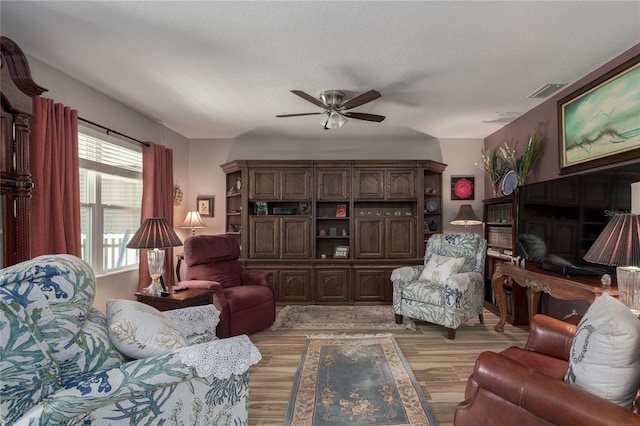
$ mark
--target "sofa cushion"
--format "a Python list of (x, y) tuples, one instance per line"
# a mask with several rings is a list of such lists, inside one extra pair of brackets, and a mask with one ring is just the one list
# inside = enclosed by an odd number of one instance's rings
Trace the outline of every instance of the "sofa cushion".
[(173, 321), (156, 309), (148, 305), (133, 300), (120, 300), (108, 299), (107, 304), (107, 321), (110, 340), (117, 349), (128, 357), (136, 359), (146, 358), (166, 353), (174, 349), (187, 346), (187, 340)]
[(432, 281), (442, 283), (444, 284), (449, 277), (450, 276), (459, 272), (464, 263), (465, 259), (438, 255), (432, 255), (422, 272), (418, 280), (421, 281)]
[(564, 380), (625, 408), (630, 408), (640, 384), (640, 322), (623, 303), (604, 293), (591, 305), (578, 326), (571, 347), (569, 363)]

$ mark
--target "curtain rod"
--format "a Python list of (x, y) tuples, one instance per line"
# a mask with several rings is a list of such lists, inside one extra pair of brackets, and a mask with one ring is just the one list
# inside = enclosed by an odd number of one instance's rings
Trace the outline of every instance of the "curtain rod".
[(89, 120), (85, 119), (81, 117), (78, 117), (78, 120), (92, 125), (100, 128), (106, 131), (108, 136), (110, 132), (111, 133), (115, 134), (122, 137), (129, 139), (139, 144), (149, 147), (150, 145), (149, 143), (145, 142), (121, 133), (117, 131), (113, 130), (101, 125)]

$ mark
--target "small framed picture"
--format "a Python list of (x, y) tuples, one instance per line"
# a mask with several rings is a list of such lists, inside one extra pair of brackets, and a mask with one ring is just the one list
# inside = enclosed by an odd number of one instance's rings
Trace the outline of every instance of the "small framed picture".
[(197, 195), (197, 210), (201, 217), (214, 217), (214, 196), (210, 195)]
[(451, 200), (474, 200), (475, 188), (475, 176), (451, 176)]
[(336, 217), (340, 217), (343, 218), (347, 216), (347, 205), (341, 204), (340, 204), (336, 206)]
[(349, 246), (336, 246), (334, 250), (333, 258), (348, 258), (349, 254)]

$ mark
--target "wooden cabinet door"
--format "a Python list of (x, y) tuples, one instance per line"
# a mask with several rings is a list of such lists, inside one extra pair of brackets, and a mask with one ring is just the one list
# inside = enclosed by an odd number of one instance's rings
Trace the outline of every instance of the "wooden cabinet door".
[(349, 269), (343, 269), (341, 270), (316, 270), (316, 285), (317, 287), (316, 302), (349, 302)]
[(275, 168), (271, 168), (267, 169), (249, 169), (249, 198), (252, 200), (278, 200), (281, 196), (280, 179), (279, 170)]
[(311, 231), (311, 223), (309, 217), (290, 217), (281, 219), (282, 239), (281, 245), (282, 249), (282, 258), (290, 259), (295, 258), (305, 259), (311, 257), (311, 243), (310, 239)]
[(359, 199), (383, 199), (385, 195), (384, 180), (385, 175), (384, 170), (366, 169), (355, 169), (354, 174), (354, 198)]
[(277, 300), (280, 302), (295, 303), (309, 303), (313, 302), (312, 281), (312, 272), (308, 269), (303, 270), (282, 270), (278, 272), (277, 291)]
[(385, 223), (385, 218), (377, 218), (356, 218), (355, 223), (356, 232), (355, 241), (355, 258), (383, 258), (385, 252), (384, 245)]
[(405, 170), (386, 170), (386, 184), (385, 199), (416, 199), (416, 174), (415, 170), (403, 169)]
[(280, 242), (281, 238), (280, 231), (280, 218), (272, 217), (250, 217), (250, 243), (249, 258), (276, 259), (280, 257)]
[(386, 239), (385, 243), (386, 251), (386, 257), (393, 258), (412, 258), (416, 257), (416, 224), (413, 217), (390, 217), (386, 219)]
[(381, 302), (386, 301), (388, 292), (387, 287), (391, 285), (388, 275), (384, 269), (356, 269), (354, 272), (354, 302)]
[(349, 169), (317, 169), (317, 201), (341, 201), (348, 200), (350, 196), (350, 173)]
[(299, 168), (292, 168), (290, 169), (282, 169), (281, 171), (280, 177), (282, 185), (281, 192), (281, 200), (309, 200), (311, 197), (311, 172), (309, 169)]

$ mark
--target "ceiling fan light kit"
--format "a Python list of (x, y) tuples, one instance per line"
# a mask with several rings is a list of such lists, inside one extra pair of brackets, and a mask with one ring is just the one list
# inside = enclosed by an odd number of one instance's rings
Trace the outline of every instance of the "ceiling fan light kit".
[(312, 113), (284, 114), (275, 116), (279, 118), (312, 115), (321, 115), (320, 121), (324, 129), (333, 129), (341, 127), (347, 123), (349, 118), (367, 121), (380, 122), (384, 120), (384, 116), (373, 114), (353, 112), (346, 111), (372, 101), (382, 96), (377, 90), (370, 90), (344, 102), (345, 94), (337, 90), (329, 90), (321, 92), (318, 99), (300, 90), (292, 90), (291, 92), (313, 104), (324, 109), (324, 112)]

